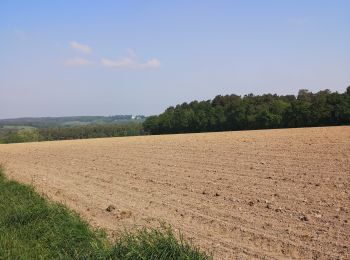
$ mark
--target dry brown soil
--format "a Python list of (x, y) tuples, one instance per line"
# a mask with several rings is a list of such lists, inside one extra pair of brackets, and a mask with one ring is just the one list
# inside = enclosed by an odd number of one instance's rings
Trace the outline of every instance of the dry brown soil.
[[(215, 259), (282, 259), (286, 258), (321, 259), (350, 259), (350, 127), (325, 127), (316, 128), (250, 131), (195, 134), (133, 137), (0, 145), (0, 163), (4, 164), (8, 176), (25, 183), (30, 183), (53, 200), (63, 202), (80, 214), (94, 226), (105, 227), (112, 235), (125, 228), (133, 228), (145, 225), (153, 225), (163, 220), (180, 230), (198, 246), (213, 251)], [(110, 205), (114, 206), (111, 211), (105, 209)]]

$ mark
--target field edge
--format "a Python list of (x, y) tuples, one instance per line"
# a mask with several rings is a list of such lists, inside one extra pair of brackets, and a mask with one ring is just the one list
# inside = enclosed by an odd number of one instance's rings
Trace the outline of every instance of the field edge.
[(7, 178), (0, 164), (0, 259), (24, 259), (35, 258), (39, 259), (58, 258), (91, 259), (212, 259), (212, 255), (204, 252), (194, 246), (188, 241), (184, 240), (182, 235), (175, 236), (170, 225), (163, 224), (160, 228), (149, 229), (143, 228), (130, 232), (124, 231), (112, 244), (107, 238), (106, 232), (102, 229), (93, 229), (77, 213), (60, 203), (51, 201), (37, 193), (31, 185), (22, 184)]

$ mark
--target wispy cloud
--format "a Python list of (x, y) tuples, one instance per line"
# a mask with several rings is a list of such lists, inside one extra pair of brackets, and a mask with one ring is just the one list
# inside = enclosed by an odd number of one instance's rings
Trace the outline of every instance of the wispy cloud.
[(69, 44), (70, 48), (71, 48), (78, 51), (82, 53), (88, 54), (92, 52), (91, 47), (87, 45), (79, 43), (75, 41), (71, 41)]
[(27, 33), (25, 31), (16, 29), (16, 30), (13, 31), (14, 35), (17, 39), (22, 40), (22, 41), (27, 39)]
[(310, 19), (307, 17), (298, 17), (300, 18), (296, 18), (288, 20), (288, 23), (293, 26), (300, 27), (305, 26), (309, 24), (310, 24)]
[(136, 69), (154, 69), (160, 67), (160, 62), (159, 60), (154, 58), (144, 62), (139, 61), (135, 53), (132, 49), (127, 49), (127, 56), (116, 60), (106, 59), (108, 58), (102, 58), (101, 60), (101, 64), (106, 67), (113, 68)]
[(70, 67), (85, 67), (93, 64), (93, 62), (87, 59), (82, 58), (78, 57), (73, 57), (75, 58), (70, 58), (65, 61), (64, 65)]

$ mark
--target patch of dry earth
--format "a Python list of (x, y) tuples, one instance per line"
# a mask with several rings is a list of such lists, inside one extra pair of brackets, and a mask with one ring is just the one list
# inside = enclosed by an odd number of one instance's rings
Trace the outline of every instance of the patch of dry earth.
[[(94, 226), (105, 227), (111, 235), (125, 228), (156, 224), (159, 220), (163, 220), (180, 230), (197, 245), (213, 251), (216, 259), (272, 259), (291, 258), (350, 259), (350, 127), (324, 127), (318, 128), (288, 129), (173, 135), (97, 139), (0, 145), (0, 163), (4, 164), (8, 176), (25, 183), (32, 183), (36, 188), (54, 200), (63, 202), (80, 214)], [(109, 205), (114, 207), (106, 210)]]

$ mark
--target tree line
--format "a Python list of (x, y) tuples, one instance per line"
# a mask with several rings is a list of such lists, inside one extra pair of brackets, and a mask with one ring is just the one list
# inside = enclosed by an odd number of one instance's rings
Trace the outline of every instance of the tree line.
[(0, 128), (0, 143), (10, 143), (44, 141), (80, 139), (108, 137), (131, 136), (147, 134), (163, 134), (220, 131), (242, 130), (276, 128), (342, 125), (350, 124), (350, 85), (344, 93), (333, 92), (325, 90), (314, 93), (304, 89), (299, 90), (298, 95), (283, 95), (279, 96), (275, 94), (256, 95), (250, 94), (243, 96), (233, 95), (218, 95), (213, 100), (197, 101), (169, 107), (161, 115), (147, 117), (144, 122), (130, 122), (115, 124), (97, 124), (70, 126), (32, 127), (26, 127), (22, 129), (15, 129)]
[(350, 124), (350, 85), (344, 93), (332, 92), (329, 89), (313, 93), (305, 89), (299, 90), (298, 95), (280, 95), (273, 94), (256, 95), (250, 94), (242, 97), (237, 95), (218, 95), (213, 100), (201, 101), (194, 101), (167, 108), (164, 112), (157, 116), (151, 116), (147, 118), (143, 124), (144, 130), (150, 134), (163, 134), (219, 131), (242, 130), (275, 128), (304, 127), (337, 125)]

